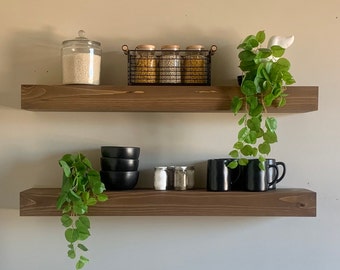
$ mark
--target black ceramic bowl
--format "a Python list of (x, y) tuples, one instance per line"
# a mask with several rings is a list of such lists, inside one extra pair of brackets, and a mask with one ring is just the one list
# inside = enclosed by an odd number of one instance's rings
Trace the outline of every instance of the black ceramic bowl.
[(101, 157), (101, 169), (104, 171), (134, 171), (138, 170), (139, 160), (137, 159), (129, 159), (115, 158)]
[(139, 173), (139, 171), (125, 171), (127, 172), (121, 171), (100, 171), (101, 177), (101, 179), (105, 186), (107, 190), (128, 190), (133, 189), (136, 185), (138, 181)]
[(103, 146), (102, 145), (101, 150), (102, 157), (120, 158), (129, 159), (138, 159), (140, 154), (140, 148), (138, 147), (132, 147), (112, 146)]

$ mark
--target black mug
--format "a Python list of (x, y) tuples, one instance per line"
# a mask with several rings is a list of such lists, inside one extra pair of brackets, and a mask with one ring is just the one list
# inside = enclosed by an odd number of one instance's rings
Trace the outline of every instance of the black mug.
[(245, 179), (246, 185), (246, 189), (249, 191), (266, 191), (270, 189), (274, 184), (276, 184), (279, 178), (279, 173), (278, 166), (271, 160), (265, 160), (264, 165), (264, 171), (260, 167), (260, 159), (250, 159), (246, 167)]
[(234, 169), (228, 168), (229, 163), (235, 160), (230, 158), (221, 158), (219, 159), (209, 159), (207, 166), (207, 191), (227, 191), (231, 190), (235, 183), (240, 179), (242, 174), (241, 170), (243, 169), (239, 166)]
[(275, 177), (276, 170), (270, 166), (268, 171), (269, 177), (269, 189), (272, 190), (276, 189), (276, 184), (280, 182), (284, 177), (286, 173), (286, 168), (285, 163), (280, 161), (276, 161), (275, 159), (266, 159), (269, 165), (276, 165), (276, 166), (278, 170), (278, 174), (280, 174), (279, 166), (281, 166), (282, 167), (281, 174), (280, 176)]

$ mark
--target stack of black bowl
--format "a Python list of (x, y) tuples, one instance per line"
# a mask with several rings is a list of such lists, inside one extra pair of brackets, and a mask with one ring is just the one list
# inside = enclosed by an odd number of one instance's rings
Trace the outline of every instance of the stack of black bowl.
[(104, 184), (107, 190), (126, 190), (133, 189), (136, 185), (138, 181), (139, 173), (138, 169), (139, 163), (140, 148), (138, 147), (107, 146), (101, 146), (101, 170), (100, 172), (102, 181)]

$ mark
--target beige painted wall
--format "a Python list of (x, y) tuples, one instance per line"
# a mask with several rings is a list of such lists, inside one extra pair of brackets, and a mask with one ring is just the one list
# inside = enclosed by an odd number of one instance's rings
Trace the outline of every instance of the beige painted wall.
[(235, 85), (235, 77), (239, 74), (236, 47), (244, 36), (265, 29), (268, 36), (295, 34), (296, 41), (287, 53), (298, 85), (318, 85), (320, 89), (319, 112), (278, 115), (280, 143), (274, 146), (273, 156), (287, 163), (289, 173), (280, 187), (301, 187), (318, 191), (318, 216), (314, 218), (149, 217), (97, 217), (93, 219), (93, 236), (89, 241), (91, 262), (86, 269), (143, 269), (154, 270), (187, 269), (194, 270), (217, 269), (263, 270), (276, 269), (340, 269), (340, 243), (340, 185), (338, 171), (340, 125), (338, 102), (340, 98), (339, 85), (340, 55), (339, 44), (340, 0), (312, 1), (288, 0), (283, 2), (263, 1), (228, 1), (222, 0), (200, 1), (162, 1), (148, 0), (142, 1), (76, 0), (72, 1), (22, 0), (1, 0), (0, 17), (0, 203), (0, 269), (7, 270), (27, 269), (73, 269), (73, 262), (66, 258), (66, 246), (58, 219), (53, 217), (18, 217), (19, 192), (30, 187), (55, 187), (60, 185), (61, 173), (56, 161), (65, 153), (81, 151), (88, 155), (98, 167), (100, 145), (137, 145), (142, 148), (141, 161), (142, 180), (146, 186), (153, 167), (162, 164), (198, 164), (200, 182), (204, 176), (204, 162), (210, 158), (226, 156), (236, 136), (236, 120), (231, 114), (113, 113), (42, 113), (20, 110), (20, 85), (24, 83), (41, 84), (61, 84), (60, 47), (63, 40), (74, 37), (79, 29), (85, 29), (89, 38), (103, 42), (102, 84), (126, 85), (126, 59), (121, 50), (121, 44), (128, 44), (131, 48), (141, 43), (153, 43), (158, 46), (168, 43), (178, 43), (183, 47), (189, 44), (200, 43), (206, 46), (216, 44), (219, 50), (213, 58), (213, 85)]

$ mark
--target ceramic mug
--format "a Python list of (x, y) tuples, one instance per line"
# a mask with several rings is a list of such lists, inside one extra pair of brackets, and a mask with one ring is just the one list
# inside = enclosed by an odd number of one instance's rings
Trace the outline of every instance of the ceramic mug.
[(228, 164), (236, 159), (229, 158), (222, 158), (218, 159), (209, 159), (207, 166), (207, 191), (227, 191), (231, 190), (234, 183), (238, 182), (242, 174), (241, 170), (242, 170), (241, 166), (236, 167), (238, 168), (232, 169), (228, 168)]
[[(273, 160), (266, 160), (264, 163), (265, 170), (260, 170), (259, 165), (260, 161), (257, 159), (250, 159), (246, 167), (245, 175), (246, 189), (249, 191), (266, 191), (273, 187), (272, 186), (278, 182), (279, 176), (279, 172), (278, 167)], [(282, 180), (283, 176), (281, 179)]]
[[(274, 168), (269, 167), (268, 173), (269, 175), (269, 189), (271, 190), (276, 189), (276, 184), (280, 182), (284, 177), (286, 173), (286, 168), (285, 163), (280, 161), (276, 161), (275, 159), (266, 159), (269, 165), (276, 165), (278, 169), (280, 165), (281, 167), (281, 175), (277, 177), (277, 180), (275, 177), (275, 172), (276, 172)], [(279, 169), (279, 173), (280, 175), (280, 171)]]

